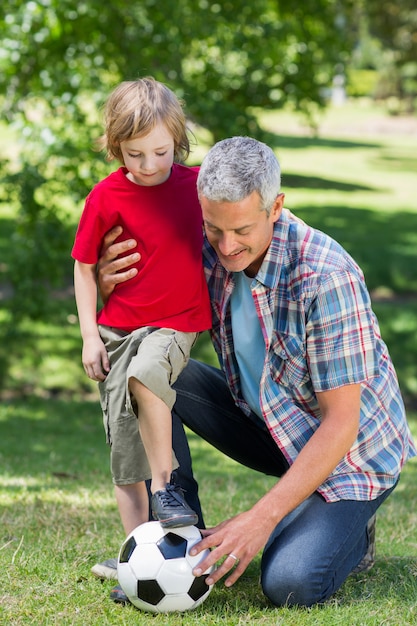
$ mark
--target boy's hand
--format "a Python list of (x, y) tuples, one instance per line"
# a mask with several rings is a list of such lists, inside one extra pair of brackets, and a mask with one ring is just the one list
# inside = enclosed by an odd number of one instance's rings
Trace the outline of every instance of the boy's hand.
[(83, 344), (82, 359), (85, 372), (90, 379), (101, 382), (104, 381), (110, 369), (110, 365), (106, 349), (103, 342), (99, 336), (85, 339)]

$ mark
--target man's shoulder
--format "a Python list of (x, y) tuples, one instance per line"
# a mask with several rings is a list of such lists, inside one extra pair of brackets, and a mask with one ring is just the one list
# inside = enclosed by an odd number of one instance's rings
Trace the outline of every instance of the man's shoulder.
[(321, 281), (332, 272), (353, 272), (361, 276), (361, 271), (357, 264), (340, 243), (324, 232), (308, 224), (286, 209), (275, 229), (274, 235), (271, 245), (271, 257), (272, 263), (277, 262), (280, 266), (281, 270), (291, 277), (291, 281), (304, 280), (308, 277), (309, 282), (314, 278)]
[[(331, 255), (338, 254), (346, 255), (346, 252), (340, 244), (328, 234), (315, 227), (308, 224), (289, 210), (285, 209), (285, 213), (283, 216), (283, 224), (284, 228), (289, 247), (293, 246), (300, 247), (299, 254), (312, 254), (314, 257), (316, 253), (321, 257), (325, 250)], [(324, 250), (320, 256), (321, 247)], [(279, 227), (278, 229), (278, 237), (279, 235)]]
[(301, 218), (296, 215), (291, 211), (289, 209), (283, 208), (282, 213), (282, 218), (284, 221), (288, 221), (290, 223), (294, 223), (298, 225), (307, 227), (307, 224)]

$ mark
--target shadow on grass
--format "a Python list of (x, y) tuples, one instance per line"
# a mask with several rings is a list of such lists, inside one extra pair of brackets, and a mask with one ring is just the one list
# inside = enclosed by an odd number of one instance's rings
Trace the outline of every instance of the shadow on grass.
[(382, 147), (382, 143), (375, 141), (352, 141), (343, 139), (314, 136), (279, 134), (272, 133), (264, 130), (262, 140), (266, 143), (273, 149), (289, 148), (294, 149), (319, 148), (337, 150), (343, 150), (369, 148), (375, 148)]
[(375, 168), (380, 171), (386, 170), (392, 172), (392, 171), (401, 172), (408, 172), (417, 173), (417, 158), (412, 157), (385, 155), (386, 156), (381, 156), (372, 160), (372, 162)]
[(282, 183), (283, 191), (287, 188), (295, 188), (299, 189), (303, 188), (316, 190), (321, 189), (327, 191), (340, 191), (345, 192), (368, 191), (378, 191), (374, 188), (369, 186), (344, 182), (315, 176), (307, 176), (289, 173), (282, 173)]

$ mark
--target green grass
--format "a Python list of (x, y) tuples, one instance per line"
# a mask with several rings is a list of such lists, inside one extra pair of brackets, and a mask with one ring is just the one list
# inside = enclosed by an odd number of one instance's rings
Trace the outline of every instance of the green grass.
[[(322, 625), (361, 626), (405, 626), (417, 623), (417, 461), (407, 464), (399, 486), (379, 511), (377, 533), (377, 563), (367, 575), (350, 577), (327, 605), (310, 609), (277, 609), (268, 604), (259, 587), (259, 556), (230, 591), (218, 583), (205, 603), (193, 613), (153, 616), (129, 606), (121, 608), (107, 599), (112, 583), (98, 581), (89, 573), (93, 563), (117, 554), (123, 535), (108, 471), (108, 457), (95, 385), (86, 379), (80, 363), (81, 345), (69, 277), (50, 307), (47, 319), (21, 324), (0, 343), (0, 362), (3, 376), (0, 415), (0, 623), (15, 625), (77, 625), (152, 624), (189, 626), (202, 624), (298, 626)], [(337, 238), (352, 254), (364, 270), (384, 337), (389, 347), (406, 400), (410, 424), (417, 439), (417, 235), (417, 188), (415, 146), (416, 131), (399, 133), (379, 110), (351, 105), (329, 111), (321, 122), (322, 133), (315, 138), (289, 112), (263, 114), (261, 119), (282, 164), (286, 206), (311, 223)], [(189, 438), (207, 524), (211, 525), (248, 507), (274, 483), (272, 479), (236, 465), (190, 433)], [(0, 272), (8, 260), (9, 240), (15, 226), (12, 207), (0, 206)], [(215, 364), (215, 357), (207, 335), (202, 336), (193, 352), (196, 357)], [(0, 273), (0, 326), (12, 318)]]
[[(204, 604), (194, 612), (153, 617), (130, 606), (115, 606), (107, 597), (113, 583), (99, 581), (90, 574), (90, 568), (98, 560), (117, 555), (123, 536), (108, 474), (108, 452), (103, 440), (100, 411), (96, 402), (31, 399), (4, 403), (0, 409), (0, 424), (2, 483), (0, 490), (0, 623), (15, 625), (31, 624), (56, 625), (154, 624), (191, 626), (199, 624), (257, 624), (314, 625), (321, 624), (360, 625), (386, 624), (402, 626), (417, 623), (417, 540), (416, 533), (417, 463), (407, 464), (399, 487), (379, 511), (377, 533), (377, 563), (369, 574), (349, 578), (327, 605), (310, 609), (277, 609), (268, 604), (259, 587), (259, 557), (253, 562), (238, 583), (229, 591), (218, 583)], [(273, 479), (240, 467), (191, 434), (189, 438), (207, 522), (211, 525), (248, 507), (273, 484)], [(416, 434), (417, 421), (412, 422)]]

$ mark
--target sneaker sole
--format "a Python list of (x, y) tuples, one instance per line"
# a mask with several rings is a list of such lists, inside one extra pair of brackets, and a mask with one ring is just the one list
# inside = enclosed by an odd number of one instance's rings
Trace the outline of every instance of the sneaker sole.
[(198, 516), (190, 516), (178, 517), (178, 516), (171, 518), (161, 520), (154, 516), (155, 519), (160, 523), (163, 528), (178, 528), (188, 526), (194, 526), (198, 521)]

